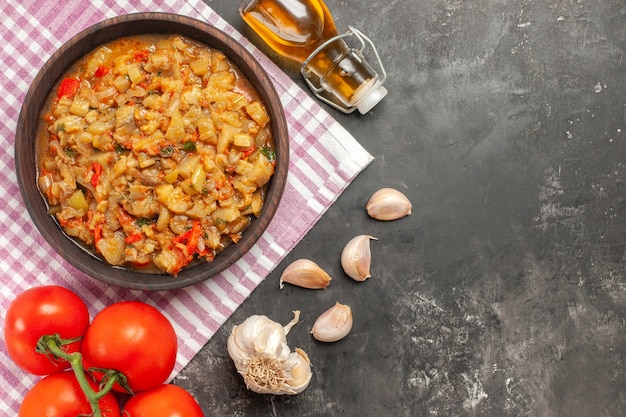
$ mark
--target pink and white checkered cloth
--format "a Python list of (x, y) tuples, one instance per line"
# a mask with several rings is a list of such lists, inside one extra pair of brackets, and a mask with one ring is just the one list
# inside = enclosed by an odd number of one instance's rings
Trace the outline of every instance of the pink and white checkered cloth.
[[(3, 323), (8, 305), (15, 296), (30, 287), (47, 284), (58, 284), (72, 289), (86, 301), (92, 316), (105, 306), (124, 299), (137, 299), (155, 305), (171, 319), (179, 337), (179, 352), (173, 376), (185, 366), (235, 310), (302, 238), (357, 175), (371, 162), (372, 158), (347, 131), (265, 56), (228, 24), (201, 0), (107, 0), (96, 2), (85, 0), (67, 0), (63, 2), (42, 2), (38, 0), (3, 1), (0, 8), (0, 219), (3, 226), (0, 230), (0, 301)], [(164, 292), (143, 292), (110, 287), (88, 277), (70, 265), (50, 248), (34, 226), (21, 199), (15, 173), (14, 154), (15, 131), (22, 102), (31, 82), (50, 55), (75, 34), (93, 24), (111, 17), (141, 11), (159, 11), (177, 13), (206, 21), (229, 34), (248, 48), (269, 72), (281, 97), (290, 130), (290, 164), (288, 181), (282, 202), (275, 217), (266, 232), (246, 256), (223, 273), (200, 284), (180, 290)], [(2, 342), (0, 352), (1, 373), (0, 386), (0, 415), (16, 415), (23, 397), (37, 380), (13, 365)]]

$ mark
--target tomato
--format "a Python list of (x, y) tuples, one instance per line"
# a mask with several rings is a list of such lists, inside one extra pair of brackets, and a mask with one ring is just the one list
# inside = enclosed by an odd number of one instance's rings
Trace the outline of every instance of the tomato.
[(131, 417), (205, 417), (202, 410), (193, 396), (186, 390), (178, 386), (170, 384), (164, 384), (147, 391), (141, 392), (130, 398), (124, 406), (123, 415)]
[[(25, 396), (19, 410), (18, 417), (69, 417), (86, 416), (92, 414), (91, 406), (72, 371), (64, 371), (47, 376), (36, 383), (33, 387)], [(98, 402), (103, 417), (120, 417), (120, 409), (115, 396), (111, 393), (107, 393)], [(90, 380), (89, 382), (93, 390), (97, 389), (96, 383)]]
[[(83, 336), (89, 324), (89, 312), (83, 300), (71, 290), (58, 286), (46, 286), (34, 287), (25, 291), (16, 297), (9, 306), (6, 312), (4, 332), (4, 339), (9, 355), (17, 365), (25, 371), (37, 375), (47, 375), (70, 367), (69, 362), (62, 360), (54, 360), (43, 354), (36, 352), (37, 343), (41, 336), (59, 334), (62, 339), (74, 339)], [(76, 341), (64, 346), (64, 350), (70, 353), (80, 351), (81, 341)]]
[[(136, 393), (156, 387), (166, 381), (175, 366), (177, 350), (177, 339), (174, 328), (166, 317), (154, 307), (138, 301), (123, 301), (108, 306), (95, 316), (85, 335), (81, 351), (83, 356), (85, 369), (98, 368), (114, 369), (124, 374), (131, 390)], [(118, 391), (125, 390), (117, 383), (113, 388)], [(97, 372), (91, 372), (99, 379), (103, 376)]]

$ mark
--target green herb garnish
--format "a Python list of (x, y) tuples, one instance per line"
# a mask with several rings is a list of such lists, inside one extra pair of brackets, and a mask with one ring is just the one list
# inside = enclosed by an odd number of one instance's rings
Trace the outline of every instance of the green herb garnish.
[(145, 225), (149, 225), (155, 222), (156, 222), (156, 218), (140, 218), (136, 220), (136, 224), (140, 227)]
[(175, 150), (173, 145), (169, 144), (160, 149), (160, 155), (166, 157), (173, 155), (174, 151)]
[(268, 161), (272, 163), (275, 162), (276, 158), (276, 154), (275, 150), (267, 146), (263, 146), (260, 150), (260, 153), (265, 156), (268, 160)]
[(188, 152), (192, 152), (196, 151), (196, 146), (195, 142), (191, 141), (188, 141), (183, 143), (183, 150)]

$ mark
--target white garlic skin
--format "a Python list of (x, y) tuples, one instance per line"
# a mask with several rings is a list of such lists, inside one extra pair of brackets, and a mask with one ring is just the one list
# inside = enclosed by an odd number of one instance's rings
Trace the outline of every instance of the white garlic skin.
[(280, 279), (280, 288), (283, 288), (285, 282), (308, 289), (325, 289), (330, 283), (332, 279), (329, 274), (313, 261), (306, 259), (298, 259), (285, 268)]
[(392, 188), (382, 188), (374, 193), (369, 200), (366, 206), (367, 213), (373, 218), (378, 220), (387, 221), (396, 220), (411, 214), (412, 205), (408, 198), (401, 192)]
[(352, 328), (353, 322), (352, 312), (350, 307), (336, 302), (336, 304), (321, 314), (315, 322), (310, 333), (311, 333), (316, 340), (323, 342), (335, 342), (342, 339), (348, 335)]
[(370, 240), (378, 240), (375, 237), (367, 235), (358, 235), (349, 241), (344, 248), (341, 254), (341, 263), (345, 273), (353, 279), (357, 281), (363, 281), (370, 277), (371, 277), (370, 268), (371, 270), (371, 257)]
[(300, 349), (296, 349), (292, 353), (286, 342), (286, 336), (293, 325), (299, 321), (299, 311), (294, 311), (294, 319), (284, 327), (263, 315), (254, 315), (249, 317), (242, 323), (234, 327), (227, 341), (228, 352), (238, 371), (242, 376), (248, 389), (260, 394), (287, 395), (293, 395), (302, 392), (309, 384), (312, 374), (309, 358), (305, 352)]

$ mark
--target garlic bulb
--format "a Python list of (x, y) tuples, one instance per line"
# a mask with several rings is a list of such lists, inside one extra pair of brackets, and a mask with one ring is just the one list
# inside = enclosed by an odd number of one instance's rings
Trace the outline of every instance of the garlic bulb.
[(370, 240), (378, 240), (375, 237), (367, 235), (359, 235), (350, 240), (343, 249), (341, 256), (341, 264), (346, 274), (357, 281), (364, 281), (372, 275), (370, 273), (371, 259)]
[(294, 318), (284, 327), (263, 315), (252, 315), (239, 325), (234, 327), (227, 341), (228, 352), (238, 371), (243, 377), (247, 388), (259, 394), (292, 395), (302, 392), (308, 385), (311, 379), (312, 373), (309, 359), (306, 353), (299, 348), (292, 352), (286, 342), (286, 336), (291, 328), (298, 322), (300, 311), (294, 311)]
[(290, 264), (283, 272), (280, 279), (280, 288), (284, 288), (284, 282), (290, 283), (304, 288), (313, 289), (323, 289), (327, 287), (332, 279), (324, 270), (311, 260), (305, 259), (299, 259)]
[(334, 342), (346, 337), (351, 330), (353, 323), (352, 312), (350, 307), (336, 302), (335, 305), (320, 315), (312, 327), (311, 333), (316, 340), (324, 342)]
[(386, 221), (395, 220), (411, 214), (412, 204), (404, 194), (399, 191), (392, 188), (382, 188), (374, 193), (371, 197), (366, 206), (366, 209), (369, 215), (374, 219)]

